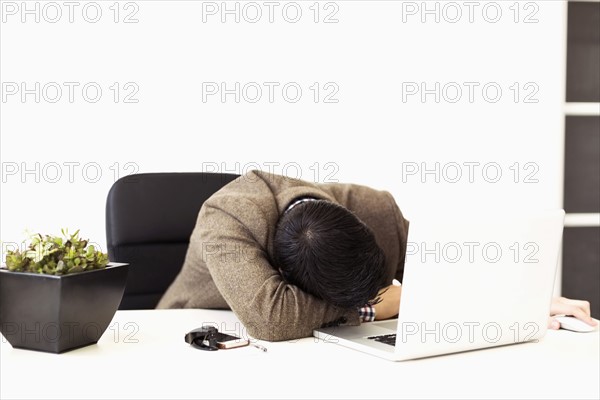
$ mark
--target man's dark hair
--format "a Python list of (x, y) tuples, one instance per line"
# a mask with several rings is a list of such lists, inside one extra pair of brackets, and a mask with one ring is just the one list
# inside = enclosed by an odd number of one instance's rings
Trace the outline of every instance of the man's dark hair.
[(282, 215), (276, 228), (274, 243), (274, 260), (286, 281), (297, 286), (303, 290), (336, 306), (347, 308), (360, 306), (377, 301), (378, 291), (382, 288), (386, 274), (384, 253), (376, 242), (373, 232), (357, 216), (342, 206), (326, 200), (317, 200), (300, 203)]

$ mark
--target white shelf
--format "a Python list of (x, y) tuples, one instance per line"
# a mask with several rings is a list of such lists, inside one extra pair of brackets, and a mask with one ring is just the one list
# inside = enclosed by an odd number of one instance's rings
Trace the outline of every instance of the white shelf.
[(591, 102), (579, 103), (570, 102), (564, 104), (564, 113), (568, 116), (600, 116), (600, 103), (595, 102)]
[(571, 213), (565, 215), (564, 226), (567, 227), (600, 227), (600, 213)]

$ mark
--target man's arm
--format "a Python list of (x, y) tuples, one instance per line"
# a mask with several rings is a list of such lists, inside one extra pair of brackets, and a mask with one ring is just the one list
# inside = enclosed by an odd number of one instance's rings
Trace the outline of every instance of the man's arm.
[(398, 282), (402, 282), (404, 271), (407, 244), (408, 240), (409, 225), (409, 221), (405, 219), (400, 209), (391, 194), (387, 193), (390, 201), (394, 219), (396, 224), (400, 251), (399, 261), (394, 277)]
[[(560, 329), (560, 323), (553, 317), (559, 315), (571, 315), (581, 320), (589, 325), (594, 326), (598, 324), (591, 316), (590, 309), (590, 303), (586, 301), (570, 299), (563, 297), (554, 297), (551, 304), (550, 315), (548, 323), (548, 328), (553, 329)], [(375, 305), (375, 320), (382, 320), (392, 318), (396, 316), (400, 305), (401, 295), (401, 286), (396, 286), (392, 285), (380, 292), (381, 302)]]

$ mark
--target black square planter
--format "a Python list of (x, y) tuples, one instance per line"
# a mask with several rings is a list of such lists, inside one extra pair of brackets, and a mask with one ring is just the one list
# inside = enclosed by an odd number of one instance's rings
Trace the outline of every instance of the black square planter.
[(128, 273), (128, 264), (118, 263), (111, 263), (102, 269), (60, 276), (30, 273), (12, 272), (0, 268), (0, 331), (13, 347), (55, 353), (59, 353), (96, 343), (107, 328), (117, 310), (123, 295)]

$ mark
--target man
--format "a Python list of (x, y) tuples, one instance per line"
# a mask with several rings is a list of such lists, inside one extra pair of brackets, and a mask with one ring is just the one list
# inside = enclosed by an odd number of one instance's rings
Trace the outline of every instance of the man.
[[(205, 202), (199, 214), (182, 270), (159, 303), (158, 308), (220, 308), (233, 310), (252, 337), (274, 341), (311, 336), (314, 328), (335, 325), (357, 325), (361, 322), (391, 318), (398, 313), (402, 286), (392, 284), (393, 279), (402, 282), (409, 224), (389, 193), (354, 184), (317, 184), (258, 171), (251, 171), (225, 186)], [(570, 314), (592, 324), (588, 302), (560, 298), (553, 301), (551, 314)]]

